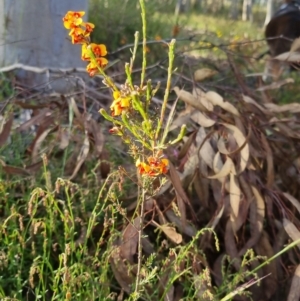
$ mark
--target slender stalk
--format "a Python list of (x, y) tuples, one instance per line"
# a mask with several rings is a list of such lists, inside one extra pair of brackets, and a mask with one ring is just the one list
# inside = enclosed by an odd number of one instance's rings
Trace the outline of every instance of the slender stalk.
[[(138, 229), (138, 257), (137, 272), (135, 290), (135, 295), (137, 296), (139, 295), (140, 285), (141, 276), (142, 258), (142, 233), (143, 227), (144, 207), (146, 190), (143, 188), (142, 191), (141, 201), (140, 208), (140, 215)], [(145, 184), (145, 183), (143, 183), (143, 187), (146, 185)]]
[(132, 54), (132, 56), (130, 62), (130, 73), (132, 73), (134, 61), (135, 61), (137, 49), (138, 48), (139, 32), (137, 31), (134, 36), (135, 36), (134, 47)]
[(174, 39), (173, 38), (169, 45), (169, 63), (168, 72), (167, 83), (165, 91), (164, 98), (162, 106), (160, 119), (158, 122), (155, 138), (157, 139), (159, 135), (163, 122), (168, 100), (171, 87), (171, 82), (173, 66), (174, 58), (174, 47), (176, 40)]
[(108, 77), (103, 70), (99, 65), (96, 60), (95, 56), (92, 50), (89, 47), (89, 52), (91, 59), (92, 62), (95, 63), (100, 73), (104, 78), (108, 86), (109, 86), (115, 91), (117, 91), (118, 90), (114, 83), (111, 79), (111, 78)]
[(146, 71), (147, 62), (146, 59), (147, 48), (146, 31), (147, 27), (146, 26), (146, 15), (145, 2), (144, 0), (140, 0), (141, 12), (142, 22), (142, 26), (143, 44), (143, 59), (142, 63), (141, 80), (141, 85), (140, 87), (142, 88), (144, 84)]
[[(132, 95), (132, 100), (134, 108), (135, 109), (137, 109), (140, 113), (144, 120), (145, 121), (147, 122), (148, 118), (146, 113), (139, 99), (136, 95)], [(128, 63), (126, 63), (125, 68), (126, 75), (132, 90), (134, 90), (134, 88), (131, 75), (130, 67)]]

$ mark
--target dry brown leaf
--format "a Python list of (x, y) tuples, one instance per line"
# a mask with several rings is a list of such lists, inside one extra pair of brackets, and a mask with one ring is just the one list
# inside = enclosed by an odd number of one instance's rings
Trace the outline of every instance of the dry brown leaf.
[(240, 164), (240, 169), (237, 171), (240, 173), (244, 171), (247, 165), (249, 158), (250, 153), (249, 150), (249, 144), (248, 144), (246, 139), (243, 134), (239, 128), (233, 125), (225, 123), (222, 123), (226, 128), (230, 130), (231, 133), (235, 139), (239, 147), (240, 149), (241, 147), (240, 154), (241, 159)]
[(184, 139), (185, 139), (184, 143), (181, 148), (180, 152), (178, 154), (178, 160), (180, 160), (184, 158), (187, 154), (195, 142), (196, 137), (198, 133), (198, 130), (195, 130), (194, 132), (189, 135), (187, 139), (186, 140), (186, 136)]
[(219, 179), (224, 178), (231, 173), (234, 167), (234, 166), (233, 162), (230, 157), (227, 157), (225, 162), (220, 171), (216, 174), (212, 176), (208, 176), (209, 179)]
[(70, 180), (72, 180), (77, 174), (80, 168), (86, 159), (88, 155), (90, 148), (90, 144), (89, 140), (88, 135), (89, 134), (85, 133), (85, 138), (79, 154), (77, 157), (77, 163), (73, 172), (69, 179)]
[(44, 124), (44, 122), (45, 118), (51, 116), (52, 114), (52, 113), (49, 109), (45, 108), (46, 109), (43, 109), (37, 114), (26, 121), (17, 128), (17, 129), (19, 132), (24, 131), (35, 125)]
[(274, 179), (275, 173), (274, 169), (273, 156), (271, 148), (265, 136), (263, 135), (261, 135), (261, 139), (262, 145), (266, 153), (267, 169), (267, 176), (266, 174), (267, 180), (267, 186), (270, 190), (271, 189), (274, 183)]
[[(217, 152), (213, 160), (213, 168), (212, 168), (213, 170), (216, 174), (220, 172), (220, 171), (223, 167), (223, 165), (224, 165), (221, 157), (221, 153), (219, 152)], [(220, 181), (223, 182), (223, 181), (224, 180)]]
[(44, 120), (43, 118), (43, 123), (39, 126), (34, 139), (28, 148), (28, 151), (31, 152), (32, 152), (35, 147), (36, 142), (43, 133), (51, 128), (52, 129), (56, 128), (57, 127), (55, 124), (53, 116), (45, 116)]
[(263, 228), (263, 223), (265, 215), (265, 202), (263, 198), (258, 190), (255, 186), (251, 186), (253, 194), (254, 194), (256, 207), (255, 213), (256, 215), (255, 221), (256, 227), (258, 232), (261, 232)]
[(97, 154), (98, 155), (100, 155), (102, 152), (104, 145), (105, 140), (104, 136), (102, 132), (102, 129), (98, 123), (93, 119), (89, 119), (87, 129), (88, 127), (90, 134), (91, 132), (93, 136), (95, 141), (95, 146)]
[(248, 189), (246, 185), (247, 185), (247, 183), (243, 183), (242, 187), (245, 188), (248, 196), (248, 198), (252, 199), (252, 197), (251, 193), (253, 193), (255, 202), (251, 202), (250, 207), (250, 222), (251, 236), (240, 251), (239, 252), (239, 256), (243, 256), (247, 250), (251, 248), (256, 245), (259, 240), (260, 239), (263, 228), (263, 224), (265, 215), (265, 202), (257, 188), (255, 186), (251, 186), (251, 191), (247, 191)]
[[(300, 233), (298, 229), (296, 227), (292, 222), (285, 218), (283, 218), (283, 226), (285, 230), (289, 236), (293, 241), (296, 241), (300, 239)], [(298, 245), (299, 249), (300, 247), (300, 242)]]
[[(276, 261), (271, 261), (261, 269), (263, 270), (263, 275), (270, 275), (263, 280), (262, 281), (262, 285), (264, 289), (263, 290), (267, 298), (267, 300), (272, 300), (270, 299), (278, 288), (276, 286), (278, 282), (277, 277), (277, 272)], [(254, 247), (255, 250), (258, 255), (262, 256), (266, 256), (267, 258), (271, 258), (274, 254), (274, 252), (271, 244), (267, 234), (264, 230), (258, 242)]]
[(259, 104), (253, 99), (246, 95), (242, 95), (243, 99), (246, 103), (252, 104), (265, 114), (270, 114), (270, 112), (263, 107), (263, 106)]
[(169, 129), (169, 131), (171, 131), (177, 128), (182, 126), (184, 124), (188, 123), (189, 120), (192, 113), (195, 109), (191, 106), (190, 105), (186, 105), (186, 109), (180, 112), (177, 117), (178, 118), (174, 119)]
[(192, 92), (193, 96), (208, 110), (206, 111), (213, 111), (214, 107), (212, 103), (206, 99), (206, 92), (198, 88), (194, 88)]
[(300, 297), (300, 265), (298, 265), (294, 273), (294, 274), (292, 282), (289, 293), (287, 301), (299, 301)]
[(8, 121), (7, 119), (5, 123), (5, 119), (4, 117), (1, 121), (0, 128), (0, 147), (2, 147), (6, 142), (10, 134), (13, 123), (13, 118), (14, 118), (13, 114), (10, 114), (8, 117)]
[(111, 267), (114, 275), (117, 281), (122, 288), (126, 293), (130, 294), (132, 285), (134, 282), (134, 278), (131, 274), (130, 270), (120, 256), (120, 250), (118, 246), (115, 246), (111, 254), (110, 261)]
[(190, 237), (192, 237), (196, 235), (197, 234), (197, 230), (195, 228), (191, 223), (188, 223), (184, 226), (182, 226), (182, 223), (178, 216), (176, 215), (172, 209), (170, 209), (166, 211), (165, 214), (170, 222), (176, 225), (176, 226), (181, 232)]
[(70, 133), (68, 129), (63, 129), (61, 128), (58, 134), (59, 135), (58, 140), (60, 141), (59, 146), (59, 148), (63, 150), (69, 145), (70, 139)]
[(23, 168), (13, 166), (5, 164), (6, 163), (1, 160), (0, 159), (0, 164), (1, 164), (4, 171), (9, 175), (13, 175), (28, 176), (30, 175), (30, 172)]
[(257, 91), (262, 91), (278, 89), (282, 86), (290, 83), (294, 83), (294, 79), (290, 78), (288, 78), (283, 80), (275, 82), (274, 82), (269, 85), (260, 87), (255, 90)]
[(275, 130), (281, 132), (283, 135), (291, 138), (300, 139), (300, 135), (298, 130), (294, 131), (292, 127), (289, 125), (283, 124), (285, 123), (280, 122), (280, 120), (275, 117), (271, 119), (270, 122), (272, 122), (276, 123), (276, 127)]
[(300, 204), (298, 200), (290, 194), (288, 193), (283, 193), (283, 194), (287, 200), (288, 199), (291, 202), (298, 211), (300, 214)]
[(218, 140), (217, 145), (219, 152), (226, 155), (229, 155), (230, 153), (227, 149), (225, 143), (225, 141), (223, 137), (220, 137)]
[(163, 231), (166, 236), (173, 242), (177, 244), (180, 244), (182, 241), (182, 235), (177, 232), (175, 228), (167, 225), (166, 224), (160, 225), (154, 221), (152, 221), (152, 225), (153, 224), (158, 228)]
[[(209, 134), (207, 135), (204, 128), (202, 127), (200, 127), (197, 134), (196, 139), (197, 152), (196, 154), (198, 157), (198, 149), (202, 144), (202, 146), (200, 149), (200, 156), (203, 161), (211, 168), (213, 168), (213, 162), (215, 154), (215, 152), (213, 148), (210, 143), (209, 138)], [(204, 140), (204, 144), (203, 142)]]
[(217, 286), (221, 286), (223, 282), (223, 278), (224, 274), (223, 272), (224, 260), (225, 256), (227, 256), (227, 254), (226, 253), (222, 253), (222, 254), (218, 256), (218, 257), (215, 261), (213, 265), (213, 272), (215, 276), (214, 278), (216, 282)]
[(217, 93), (213, 91), (208, 91), (206, 94), (206, 99), (210, 101), (214, 106), (219, 106), (224, 109), (224, 110), (233, 114), (233, 115), (240, 116), (240, 115), (238, 111), (235, 106), (234, 107), (231, 103), (227, 102), (224, 101), (222, 96)]
[(241, 193), (239, 183), (237, 177), (232, 173), (230, 173), (230, 185), (229, 189), (230, 197), (231, 212), (230, 216), (234, 229), (233, 227), (234, 233), (237, 231), (235, 223), (239, 214), (240, 197)]
[(138, 217), (134, 219), (132, 223), (129, 223), (125, 229), (122, 234), (122, 241), (120, 247), (120, 256), (125, 259), (129, 261), (130, 265), (134, 263), (134, 255), (136, 254), (139, 235), (138, 234), (140, 219), (140, 217)]
[(300, 50), (300, 38), (296, 38), (293, 42), (290, 49), (290, 52), (295, 52), (299, 50)]
[(25, 168), (29, 173), (33, 173), (38, 172), (43, 165), (43, 160), (41, 160), (35, 163), (25, 167)]
[(35, 140), (33, 141), (35, 142), (32, 149), (32, 153), (31, 158), (32, 156), (32, 162), (35, 163), (37, 162), (40, 157), (40, 156), (39, 152), (42, 144), (48, 135), (53, 129), (51, 128), (47, 128), (49, 129), (45, 129), (44, 132), (43, 132), (36, 136)]
[(186, 103), (201, 111), (205, 112), (208, 110), (201, 104), (203, 103), (199, 102), (197, 98), (195, 97), (190, 93), (184, 90), (180, 90), (179, 87), (174, 87), (174, 89), (173, 89), (177, 95), (179, 99), (183, 100)]
[(209, 180), (206, 178), (208, 174), (207, 173), (207, 165), (201, 159), (200, 164), (200, 173), (198, 170), (195, 177), (195, 179), (193, 182), (193, 186), (198, 197), (198, 199), (201, 204), (204, 208), (207, 208), (208, 206), (209, 190)]
[(209, 127), (213, 126), (216, 122), (200, 112), (201, 111), (196, 111), (191, 114), (191, 119), (195, 122), (199, 124), (200, 126), (205, 127)]
[(33, 110), (42, 109), (48, 106), (46, 105), (48, 104), (36, 104), (25, 102), (23, 101), (25, 100), (15, 100), (14, 103), (23, 109), (28, 110)]
[(170, 176), (168, 176), (168, 177), (173, 185), (176, 194), (176, 198), (179, 210), (181, 217), (181, 219), (183, 226), (186, 225), (186, 208), (185, 204), (190, 204), (189, 200), (182, 186), (180, 177), (179, 177), (178, 173), (172, 163), (170, 161), (169, 166), (169, 172)]
[(277, 105), (273, 103), (264, 104), (266, 105), (264, 106), (270, 111), (274, 113), (281, 113), (286, 112), (295, 113), (299, 113), (300, 111), (300, 104), (298, 103), (293, 103), (281, 105)]
[(300, 61), (300, 52), (286, 52), (284, 53), (283, 53), (275, 57), (274, 56), (274, 60), (284, 61), (289, 62), (294, 62), (296, 63)]
[(72, 96), (68, 101), (69, 105), (69, 108), (73, 111), (75, 115), (82, 124), (82, 122), (83, 120), (82, 115), (79, 110), (76, 102), (74, 98)]
[(211, 221), (210, 221), (206, 227), (209, 228), (215, 229), (215, 228), (218, 224), (223, 215), (225, 207), (225, 206), (223, 203), (220, 209), (219, 207), (217, 212), (213, 217)]
[(194, 76), (194, 80), (199, 82), (214, 76), (216, 73), (217, 75), (217, 71), (207, 68), (201, 68), (203, 69), (199, 69), (195, 71)]
[[(201, 158), (208, 166), (212, 166), (213, 161), (214, 151), (208, 140), (205, 140), (207, 136), (205, 131), (203, 127), (200, 127), (197, 132), (194, 140), (194, 144), (190, 144), (189, 158), (188, 159), (184, 166), (183, 178), (185, 179), (188, 175), (194, 174), (194, 173), (197, 167), (198, 169), (199, 157), (199, 153)], [(200, 153), (199, 149), (202, 144), (202, 146), (200, 150)]]
[(236, 243), (234, 235), (233, 227), (232, 223), (230, 219), (228, 219), (226, 224), (225, 235), (224, 239), (226, 252), (230, 257), (230, 258), (234, 258), (233, 265), (237, 270), (239, 270), (241, 265), (241, 260), (238, 254)]

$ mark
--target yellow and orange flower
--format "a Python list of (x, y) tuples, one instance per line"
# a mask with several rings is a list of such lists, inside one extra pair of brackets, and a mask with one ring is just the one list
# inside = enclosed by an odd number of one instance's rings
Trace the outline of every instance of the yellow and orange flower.
[(147, 175), (151, 177), (153, 177), (157, 176), (161, 174), (166, 174), (168, 170), (168, 167), (169, 163), (168, 159), (162, 158), (162, 159), (151, 156), (147, 159), (148, 163), (142, 162), (138, 159), (136, 163), (136, 167), (137, 167), (140, 174), (143, 175)]
[(75, 12), (71, 11), (68, 11), (64, 18), (63, 17), (64, 27), (67, 29), (72, 29), (72, 28), (80, 26), (83, 22), (82, 17), (85, 13), (84, 11)]
[(82, 47), (82, 57), (81, 55), (82, 60), (87, 60), (87, 61), (91, 60), (90, 51), (91, 50), (96, 58), (105, 56), (107, 53), (106, 46), (103, 44), (98, 44), (93, 43), (89, 44), (89, 49), (87, 44), (83, 44)]
[[(63, 19), (65, 28), (70, 29), (69, 35), (71, 36), (73, 44), (82, 44), (82, 54), (81, 56), (82, 60), (90, 61), (87, 67), (87, 70), (90, 76), (94, 76), (95, 74), (99, 73), (99, 68), (104, 68), (108, 64), (108, 60), (104, 57), (107, 53), (106, 46), (102, 44), (98, 45), (90, 42), (90, 34), (93, 30), (95, 26), (93, 23), (83, 22), (82, 16), (86, 13), (84, 11), (74, 12), (69, 10)], [(91, 50), (94, 55), (93, 59), (91, 56)]]
[(113, 94), (114, 101), (110, 107), (112, 116), (118, 116), (122, 114), (122, 112), (128, 110), (129, 106), (130, 108), (131, 97), (129, 96), (122, 96), (120, 92), (118, 91), (114, 91)]
[(88, 41), (88, 36), (83, 29), (79, 27), (72, 28), (69, 34), (70, 35), (72, 39), (72, 43), (75, 44), (86, 44)]
[(95, 27), (96, 26), (92, 23), (88, 22), (84, 23), (82, 23), (82, 26), (86, 27), (85, 28), (85, 33), (87, 34), (92, 32)]
[(108, 60), (107, 59), (103, 57), (99, 57), (89, 63), (86, 69), (91, 77), (99, 73), (99, 69), (97, 68), (103, 68), (108, 64)]

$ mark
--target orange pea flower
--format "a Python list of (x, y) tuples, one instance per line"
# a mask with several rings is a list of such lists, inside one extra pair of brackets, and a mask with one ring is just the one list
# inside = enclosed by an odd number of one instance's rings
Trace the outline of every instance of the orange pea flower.
[(153, 177), (157, 176), (161, 174), (166, 174), (168, 170), (168, 166), (169, 162), (168, 159), (163, 158), (161, 159), (154, 157), (150, 156), (147, 160), (149, 164), (142, 162), (139, 160), (137, 160), (136, 165), (140, 174), (143, 175), (147, 175), (151, 177)]
[(103, 68), (108, 64), (108, 60), (106, 58), (100, 57), (101, 58), (96, 58), (95, 61), (91, 61), (88, 65), (86, 69), (91, 77), (92, 76), (93, 76), (100, 72), (99, 71), (98, 67)]
[(88, 36), (87, 35), (83, 29), (79, 27), (75, 27), (70, 31), (69, 35), (70, 35), (72, 39), (72, 43), (75, 44), (86, 44), (88, 42), (87, 39)]
[(92, 43), (90, 44), (92, 51), (96, 57), (101, 57), (107, 55), (107, 53), (106, 46), (103, 44), (98, 44)]
[(89, 51), (87, 47), (89, 45), (85, 44), (82, 44), (82, 50), (81, 59), (85, 61), (90, 61), (91, 58), (90, 55)]
[(82, 54), (81, 56), (82, 60), (87, 60), (87, 61), (91, 60), (90, 50), (91, 50), (96, 58), (104, 56), (107, 54), (106, 46), (103, 44), (98, 44), (100, 45), (93, 43), (89, 44), (90, 49), (88, 49), (88, 45), (87, 44), (83, 44), (82, 47)]
[(150, 157), (146, 160), (148, 160), (149, 164), (152, 168), (157, 170), (159, 173), (163, 173), (163, 174), (167, 173), (168, 169), (168, 159), (162, 158), (164, 159), (159, 159), (155, 157)]
[(95, 27), (96, 26), (92, 23), (88, 22), (84, 23), (82, 23), (82, 26), (86, 27), (85, 28), (85, 34), (91, 33)]
[[(90, 34), (93, 30), (95, 26), (93, 23), (87, 22), (83, 22), (82, 17), (85, 13), (84, 11), (74, 12), (69, 10), (63, 19), (65, 28), (70, 29), (69, 35), (71, 36), (73, 44), (82, 44), (82, 52), (81, 59), (87, 61), (92, 61), (87, 65), (87, 70), (90, 76), (93, 76), (99, 72), (99, 68), (104, 68), (108, 64), (108, 60), (104, 57), (107, 53), (106, 46), (102, 44), (98, 45), (90, 42)], [(94, 55), (96, 59), (92, 59), (90, 50)], [(90, 49), (87, 48), (90, 47)]]
[(112, 112), (112, 116), (118, 116), (122, 114), (122, 110), (123, 111), (127, 110), (130, 106), (131, 97), (129, 96), (121, 96), (121, 94), (119, 91), (115, 91), (114, 90), (113, 95), (114, 100), (110, 108)]
[(77, 27), (83, 23), (82, 16), (86, 13), (83, 11), (76, 12), (70, 11), (69, 10), (63, 19), (65, 29), (71, 29), (75, 27)]

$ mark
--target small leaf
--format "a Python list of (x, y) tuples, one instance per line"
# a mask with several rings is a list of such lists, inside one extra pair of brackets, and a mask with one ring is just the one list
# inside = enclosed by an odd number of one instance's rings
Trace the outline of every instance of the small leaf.
[[(289, 236), (293, 241), (296, 241), (300, 239), (300, 233), (298, 229), (296, 227), (292, 222), (285, 218), (283, 218), (283, 226), (285, 230)], [(300, 242), (298, 245), (298, 246), (300, 250)]]
[(191, 114), (191, 119), (195, 122), (199, 124), (200, 126), (205, 127), (209, 127), (213, 126), (216, 122), (200, 112), (201, 111), (196, 111)]
[(202, 103), (198, 101), (196, 97), (195, 97), (190, 93), (184, 90), (180, 90), (178, 87), (174, 87), (174, 89), (173, 89), (177, 95), (179, 99), (183, 100), (186, 103), (201, 111), (207, 112), (206, 111), (208, 110), (201, 104)]
[(0, 125), (0, 147), (2, 147), (4, 145), (8, 138), (10, 134), (13, 123), (13, 114), (11, 114), (8, 119), (4, 124), (4, 119), (3, 121), (2, 119), (3, 123), (1, 124)]
[(208, 91), (206, 94), (206, 98), (215, 106), (219, 106), (224, 109), (224, 110), (233, 114), (237, 116), (241, 116), (240, 115), (238, 111), (235, 106), (228, 102), (224, 102), (223, 97), (217, 93), (213, 91)]
[(233, 173), (230, 173), (230, 184), (229, 188), (230, 198), (230, 203), (232, 211), (231, 216), (232, 221), (235, 221), (237, 218), (239, 213), (240, 197), (241, 192), (237, 178)]
[(212, 176), (208, 176), (208, 178), (213, 179), (218, 179), (223, 178), (230, 174), (234, 166), (233, 162), (230, 157), (227, 157), (226, 161), (223, 166), (221, 170), (216, 174)]
[(165, 225), (160, 225), (153, 221), (152, 222), (153, 224), (157, 226), (160, 230), (162, 230), (167, 237), (173, 242), (177, 244), (180, 244), (182, 241), (182, 235), (177, 232), (175, 228), (164, 224)]
[(203, 79), (207, 79), (215, 75), (216, 73), (217, 75), (217, 71), (207, 68), (201, 68), (203, 69), (199, 69), (195, 71), (194, 76), (194, 80), (199, 82), (205, 80)]
[(240, 152), (241, 161), (240, 162), (240, 169), (239, 171), (240, 173), (245, 170), (246, 167), (248, 162), (250, 153), (249, 150), (249, 146), (247, 142), (246, 143), (246, 139), (240, 129), (233, 125), (225, 123), (222, 123), (226, 128), (230, 130), (236, 141), (239, 147), (242, 148)]

